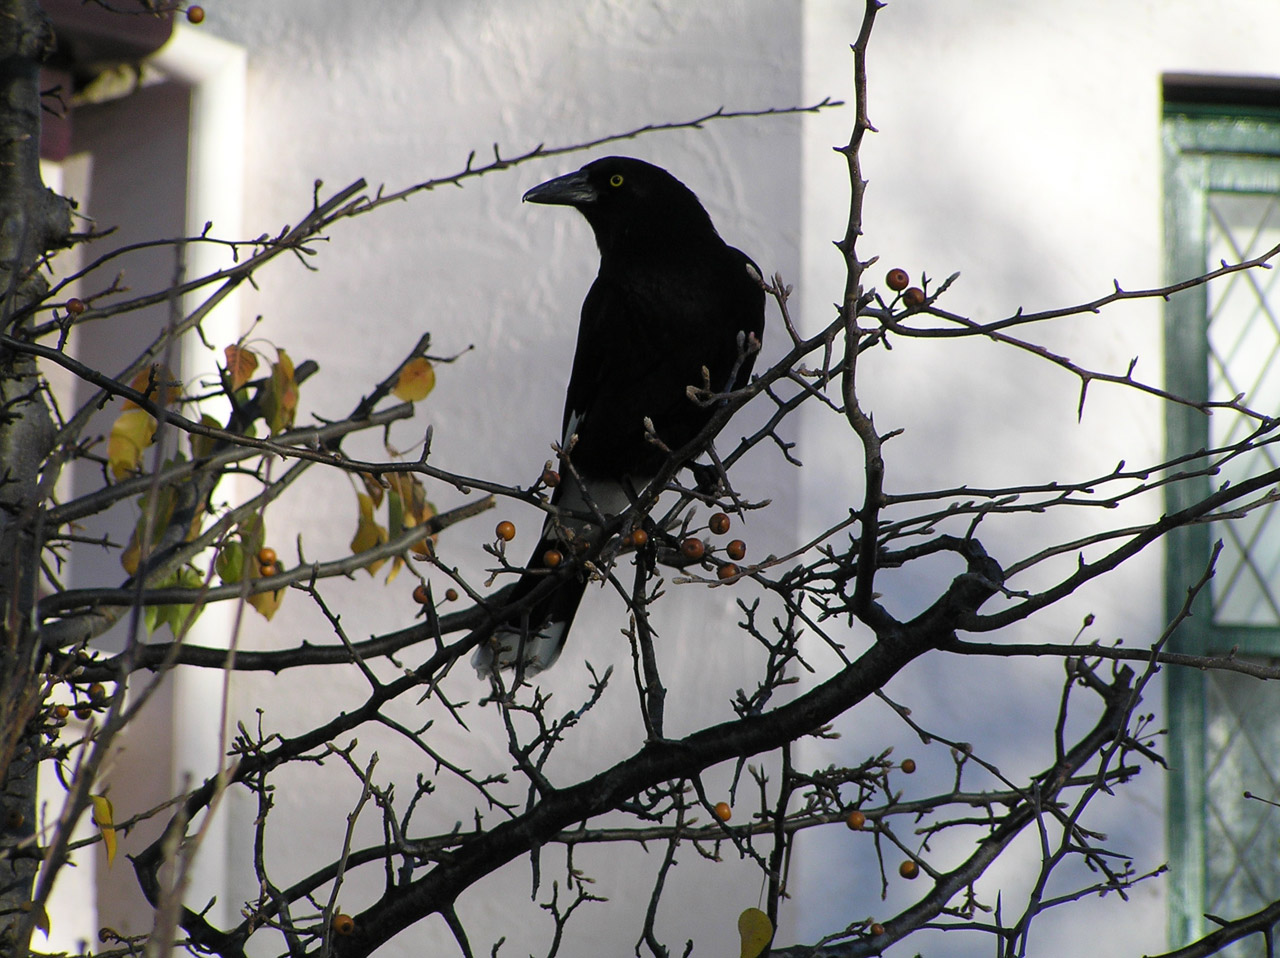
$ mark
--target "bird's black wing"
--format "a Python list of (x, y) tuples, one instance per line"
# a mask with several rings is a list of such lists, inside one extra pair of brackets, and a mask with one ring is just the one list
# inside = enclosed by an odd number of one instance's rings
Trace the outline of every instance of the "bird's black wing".
[(742, 252), (722, 244), (702, 256), (673, 264), (632, 263), (600, 273), (584, 302), (575, 357), (566, 396), (562, 425), (565, 440), (576, 431), (571, 461), (583, 476), (645, 479), (655, 473), (667, 456), (660, 447), (645, 439), (644, 419), (652, 420), (657, 437), (672, 451), (685, 445), (700, 432), (713, 411), (690, 400), (687, 387), (704, 385), (703, 367), (709, 372), (713, 390), (733, 389), (747, 382), (755, 354), (739, 355), (739, 332), (760, 338), (763, 328), (764, 294), (748, 270), (756, 268)]

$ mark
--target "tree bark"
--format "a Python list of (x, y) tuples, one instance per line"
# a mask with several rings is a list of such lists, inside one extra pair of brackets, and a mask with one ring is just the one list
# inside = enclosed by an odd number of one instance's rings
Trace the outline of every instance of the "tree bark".
[[(34, 359), (0, 347), (0, 618), (3, 640), (0, 646), (0, 729), (6, 730), (0, 750), (0, 916), (0, 951), (24, 955), (34, 918), (20, 907), (30, 900), (40, 857), (34, 833), (36, 769), (41, 747), (40, 729), (43, 700), (33, 619), (41, 551), (39, 477), (55, 433)], [(25, 312), (49, 288), (38, 267), (44, 252), (66, 245), (70, 232), (70, 204), (44, 187), (39, 169), (41, 117), (40, 64), (53, 45), (53, 31), (36, 0), (1, 0), (0, 5), (0, 332), (19, 338), (26, 323)]]

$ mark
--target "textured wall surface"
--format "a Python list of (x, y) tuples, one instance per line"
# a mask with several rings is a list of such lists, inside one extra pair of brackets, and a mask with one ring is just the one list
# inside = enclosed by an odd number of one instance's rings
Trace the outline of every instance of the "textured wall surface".
[[(1276, 75), (1280, 11), (1270, 0), (1225, 0), (1210, 25), (1194, 0), (1117, 4), (1095, 0), (893, 0), (879, 18), (871, 59), (871, 118), (880, 130), (864, 150), (869, 189), (863, 255), (879, 254), (874, 281), (890, 266), (960, 278), (942, 305), (980, 320), (1089, 300), (1121, 284), (1157, 286), (1161, 277), (1160, 74), (1171, 70)], [(274, 233), (308, 209), (315, 179), (335, 190), (360, 176), (393, 190), (462, 168), (470, 152), (514, 154), (706, 113), (849, 97), (849, 49), (862, 11), (856, 2), (529, 0), (355, 4), (342, 0), (209, 0), (206, 28), (249, 49), (245, 232)], [(820, 116), (713, 123), (703, 131), (658, 133), (581, 156), (554, 158), (425, 195), (336, 227), (310, 264), (277, 263), (242, 302), (266, 342), (320, 363), (323, 389), (303, 389), (301, 416), (341, 417), (429, 330), (438, 355), (461, 353), (413, 421), (392, 430), (391, 445), (410, 451), (431, 423), (435, 462), (454, 471), (517, 484), (533, 480), (556, 437), (580, 303), (597, 266), (589, 228), (573, 211), (520, 205), (524, 189), (608, 151), (637, 155), (670, 168), (700, 195), (724, 237), (797, 286), (792, 309), (808, 330), (826, 322), (843, 286), (837, 252), (848, 190), (841, 158), (829, 149), (848, 140), (849, 109)], [(1156, 461), (1163, 444), (1160, 405), (1097, 385), (1077, 420), (1078, 381), (1020, 352), (988, 343), (938, 344), (899, 341), (864, 358), (863, 397), (881, 432), (904, 429), (886, 448), (891, 491), (1102, 476), (1120, 460)], [(1059, 661), (981, 661), (934, 655), (908, 669), (886, 690), (923, 724), (957, 740), (988, 743), (986, 757), (1014, 777), (1040, 767), (1062, 673)], [(860, 457), (838, 417), (816, 414), (792, 428), (802, 473), (763, 451), (737, 473), (742, 494), (774, 503), (745, 524), (753, 554), (781, 553), (827, 525), (861, 497)], [(733, 690), (754, 683), (730, 590), (675, 588), (656, 614), (662, 641), (679, 650), (668, 669), (670, 735), (728, 715)], [(582, 702), (591, 664), (617, 667), (611, 691), (575, 732), (552, 772), (568, 781), (641, 745), (617, 598), (593, 589), (561, 664), (541, 682), (562, 712)], [(884, 902), (870, 844), (838, 827), (801, 838), (779, 942), (810, 941), (859, 917), (892, 914), (921, 889), (892, 884)], [(734, 953), (736, 914), (757, 902), (760, 874), (726, 848), (718, 866), (688, 854), (670, 878), (657, 929), (673, 948), (693, 937), (696, 955)], [(1152, 550), (1104, 583), (1002, 638), (1070, 642), (1086, 613), (1097, 617), (1088, 637), (1150, 642), (1161, 630), (1161, 557)], [(282, 886), (334, 857), (360, 788), (304, 769), (282, 779), (268, 847), (287, 863)], [(631, 953), (660, 849), (618, 868), (612, 852), (580, 852), (574, 862), (611, 901), (574, 917), (562, 955)], [(1038, 341), (1084, 365), (1120, 374), (1135, 355), (1144, 379), (1161, 378), (1160, 309), (1140, 303), (1042, 329)], [(479, 954), (505, 934), (504, 954), (545, 953), (552, 925), (530, 898), (525, 865), (486, 880), (458, 908)], [(354, 668), (344, 675), (247, 676), (234, 687), (239, 716), (266, 702), (265, 727), (289, 735), (363, 695), (364, 680)], [(272, 518), (271, 537), (288, 563), (299, 533), (308, 558), (344, 553), (356, 518), (354, 492), (342, 476), (316, 477)], [(842, 739), (803, 745), (803, 761), (854, 763), (891, 745), (920, 763), (920, 791), (952, 774), (945, 747), (923, 747), (888, 708), (872, 701), (841, 725)], [(1090, 953), (1115, 956), (1159, 950), (1164, 939), (1163, 890), (1157, 881), (1139, 887), (1122, 922), (1115, 897), (1079, 907), (1107, 928)], [(408, 575), (387, 588), (364, 575), (325, 592), (356, 640), (407, 625), (415, 612)], [(1148, 869), (1163, 861), (1162, 792), (1154, 776), (1092, 822)], [(1005, 562), (1023, 558), (1045, 541), (1087, 535), (1103, 517), (1086, 512), (988, 523), (985, 545)], [(465, 733), (445, 717), (405, 706), (406, 724), (437, 718), (432, 745), (466, 767), (502, 768), (506, 745), (492, 708)], [(441, 556), (476, 579), (490, 562), (481, 549), (498, 517), (517, 522), (516, 558), (535, 542), (536, 512), (508, 505), (441, 538)], [(331, 634), (320, 614), (292, 596), (271, 629), (247, 623), (247, 647), (282, 647)], [(957, 570), (941, 561), (927, 573), (884, 575), (878, 585), (891, 612), (920, 609)], [(361, 753), (378, 748), (381, 774), (407, 788), (430, 763), (404, 744), (361, 739)], [(387, 955), (452, 954), (444, 923), (431, 920), (393, 944)], [(226, 849), (230, 877), (219, 906), (234, 911), (254, 886), (247, 842)], [(1071, 954), (1082, 911), (1067, 908), (1042, 920), (1042, 954)], [(467, 817), (473, 795), (446, 776), (426, 807), (440, 821)], [(983, 887), (1021, 889), (1034, 874), (1036, 848), (1029, 843)], [(248, 827), (257, 810), (236, 799), (228, 810), (232, 835)], [(933, 943), (951, 955), (990, 954), (989, 941)], [(543, 888), (565, 876), (562, 853), (543, 853)], [(442, 510), (471, 498), (437, 484), (428, 493)], [(763, 363), (782, 351), (781, 326), (772, 312)], [(372, 459), (389, 454), (373, 436), (346, 449)], [(354, 882), (340, 900), (354, 912), (371, 889)], [(725, 439), (744, 433), (760, 413), (749, 410)], [(730, 769), (706, 782), (722, 790)], [(380, 837), (371, 823), (357, 840)]]
[[(880, 129), (863, 147), (868, 189), (865, 252), (879, 254), (875, 281), (892, 265), (939, 279), (961, 272), (941, 306), (981, 321), (1092, 300), (1111, 291), (1113, 279), (1132, 289), (1162, 284), (1161, 75), (1169, 71), (1278, 76), (1280, 60), (1266, 35), (1280, 26), (1280, 9), (1264, 2), (1215, 4), (1211, 23), (1195, 3), (931, 2), (891, 2), (878, 18), (870, 62), (871, 121)], [(896, 490), (990, 486), (1107, 475), (1120, 462), (1158, 462), (1163, 445), (1163, 406), (1133, 392), (1094, 383), (1078, 421), (1079, 380), (1020, 351), (990, 343), (932, 344), (896, 338), (892, 354), (877, 350), (860, 362), (863, 395), (880, 431), (906, 430), (886, 445), (887, 487)], [(1061, 662), (1020, 659), (1003, 662), (939, 655), (917, 661), (886, 689), (922, 725), (964, 741), (992, 743), (985, 755), (1009, 775), (1040, 769), (1061, 682)], [(1083, 636), (1148, 645), (1163, 630), (1161, 554), (1151, 549), (1113, 574), (1018, 628), (974, 640), (1071, 642), (1088, 613), (1097, 618)], [(1088, 368), (1120, 375), (1137, 356), (1136, 377), (1159, 384), (1164, 360), (1159, 302), (1126, 304), (1040, 328), (1030, 338)], [(1158, 880), (1138, 886), (1127, 905), (1114, 896), (1048, 912), (1038, 921), (1032, 952), (1076, 955), (1081, 927), (1100, 929), (1088, 938), (1090, 954), (1123, 955), (1158, 953), (1165, 939), (1163, 887)], [(807, 125), (802, 260), (805, 301), (820, 310), (839, 288), (839, 259), (822, 245), (844, 228), (833, 194), (844, 172), (825, 147), (848, 136), (842, 118), (831, 116)], [(871, 849), (815, 839), (800, 844), (801, 902), (849, 903), (852, 915), (896, 913), (919, 889), (893, 881), (884, 903)], [(1085, 537), (1098, 528), (1159, 516), (1162, 503), (1154, 498), (1133, 511), (1076, 510), (984, 523), (979, 537), (1005, 565), (1033, 554), (1045, 543)], [(1164, 862), (1161, 775), (1145, 772), (1118, 800), (1096, 806), (1094, 824), (1144, 872)], [(809, 95), (830, 89), (849, 59), (832, 37), (854, 37), (861, 6), (821, 1), (806, 4), (805, 83)], [(925, 747), (883, 706), (869, 705), (841, 727), (840, 750), (893, 743), (939, 785), (952, 773), (945, 747)], [(813, 532), (830, 516), (819, 491), (861, 485), (857, 458), (811, 456), (802, 481), (802, 528)], [(891, 612), (921, 608), (938, 591), (927, 577), (899, 573), (877, 579)], [(1006, 892), (1006, 910), (1038, 871), (1039, 850), (1028, 835), (1020, 859), (1011, 858), (990, 874)], [(824, 448), (845, 430), (836, 423), (809, 419), (801, 449)], [(810, 940), (824, 928), (820, 908), (801, 909), (799, 938)], [(948, 934), (930, 947), (950, 955), (987, 953)], [(1009, 581), (1009, 588), (1033, 590), (1048, 580), (1036, 574)], [(959, 850), (944, 842), (930, 850), (938, 862), (955, 861)], [(1155, 681), (1143, 705), (1161, 711), (1161, 682)], [(928, 792), (926, 779), (903, 782), (911, 795)], [(956, 564), (939, 562), (938, 576), (955, 575)], [(1075, 563), (1075, 552), (1063, 556), (1058, 571)]]
[[(469, 151), (517, 153), (541, 143), (565, 145), (659, 121), (693, 118), (717, 109), (791, 106), (801, 99), (801, 7), (793, 4), (491, 2), (352, 5), (343, 1), (211, 3), (208, 26), (249, 47), (246, 229), (254, 234), (297, 219), (318, 177), (334, 188), (361, 176), (392, 189), (462, 168)], [(462, 473), (527, 484), (538, 474), (556, 439), (581, 300), (595, 274), (597, 255), (587, 223), (571, 210), (520, 204), (528, 187), (608, 152), (636, 155), (671, 169), (702, 197), (722, 235), (771, 270), (799, 274), (801, 123), (793, 118), (713, 124), (703, 131), (654, 134), (584, 154), (545, 160), (456, 189), (449, 187), (339, 227), (314, 259), (317, 275), (287, 265), (245, 300), (246, 316), (264, 315), (263, 334), (299, 358), (318, 359), (328, 385), (320, 396), (303, 391), (304, 410), (340, 416), (428, 330), (441, 356), (476, 348), (439, 373), (437, 388), (412, 424), (395, 429), (392, 442), (409, 449), (433, 425), (433, 461)], [(542, 683), (561, 713), (583, 701), (591, 665), (616, 668), (610, 692), (575, 732), (552, 774), (567, 780), (633, 751), (642, 744), (618, 599), (599, 588), (590, 590), (565, 657)], [(675, 735), (713, 714), (727, 719), (733, 689), (753, 684), (745, 642), (723, 624), (738, 619), (730, 589), (696, 595), (686, 586), (658, 606), (661, 641), (681, 650), (669, 668), (668, 730)], [(720, 870), (693, 855), (673, 873), (660, 927), (676, 946), (690, 936), (715, 951), (736, 938), (736, 914), (756, 900), (757, 876), (735, 859)], [(620, 873), (615, 849), (576, 852), (574, 860), (611, 904), (578, 910), (563, 953), (592, 954), (591, 941), (625, 954), (638, 937), (658, 854), (636, 855)], [(504, 934), (511, 955), (546, 951), (552, 923), (531, 900), (528, 865), (507, 869), (460, 903), (460, 914), (481, 953)], [(313, 788), (314, 772), (303, 770), (297, 792), (277, 792), (279, 820), (303, 823), (307, 839), (273, 832), (297, 876), (333, 856), (357, 791)], [(313, 677), (252, 677), (236, 686), (245, 713), (266, 696), (273, 726), (287, 732), (362, 694), (363, 681), (354, 669), (317, 695)], [(776, 502), (743, 530), (755, 549), (783, 552), (798, 529), (794, 471), (769, 452), (744, 471), (744, 495)], [(351, 535), (356, 505), (348, 482), (334, 476), (271, 522), (303, 531), (308, 554), (342, 553)], [(408, 577), (386, 587), (360, 579), (331, 593), (350, 627), (380, 633), (414, 621)], [(533, 510), (506, 506), (441, 538), (441, 555), (480, 582), (491, 560), (481, 549), (498, 517), (516, 522), (515, 559), (533, 546), (541, 519)], [(466, 767), (503, 769), (511, 764), (497, 717), (489, 708), (471, 736), (442, 716), (430, 734), (432, 746)], [(361, 745), (380, 750), (379, 772), (409, 788), (416, 772), (434, 773), (422, 754), (361, 735)], [(469, 821), (473, 793), (445, 776), (426, 808), (435, 822)], [(390, 954), (449, 953), (450, 933), (434, 919), (395, 943)], [(316, 613), (290, 601), (288, 636), (330, 631)], [(544, 902), (553, 880), (565, 887), (563, 852), (548, 849), (542, 861)], [(233, 882), (252, 882), (246, 845), (230, 849)], [(433, 483), (428, 494), (442, 509), (472, 498)], [(736, 895), (701, 894), (737, 872)], [(459, 675), (457, 694), (478, 698), (485, 686)], [(359, 883), (340, 896), (345, 908), (361, 908)], [(376, 437), (353, 450), (386, 457)], [(242, 826), (256, 813), (246, 805), (231, 809)], [(404, 709), (405, 722), (421, 722), (427, 711)], [(286, 641), (254, 625), (262, 643)], [(378, 834), (370, 816), (364, 840)], [(723, 789), (727, 771), (707, 787)], [(777, 337), (765, 358), (783, 348)]]

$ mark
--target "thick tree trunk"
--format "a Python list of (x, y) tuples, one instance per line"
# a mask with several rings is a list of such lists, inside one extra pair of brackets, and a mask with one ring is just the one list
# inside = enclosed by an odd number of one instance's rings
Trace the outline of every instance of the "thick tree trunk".
[[(39, 728), (42, 700), (35, 627), (32, 617), (39, 571), (41, 502), (37, 483), (54, 434), (34, 360), (12, 352), (0, 340), (0, 626), (3, 642), (0, 646), (0, 954), (25, 954), (30, 917), (20, 906), (30, 900), (40, 855), (34, 836), (36, 767), (41, 745)], [(44, 187), (39, 170), (41, 111), (39, 66), (53, 42), (52, 31), (36, 0), (0, 0), (0, 331), (7, 337), (22, 337), (24, 311), (48, 288), (36, 265), (45, 251), (65, 245), (70, 229), (69, 205)]]

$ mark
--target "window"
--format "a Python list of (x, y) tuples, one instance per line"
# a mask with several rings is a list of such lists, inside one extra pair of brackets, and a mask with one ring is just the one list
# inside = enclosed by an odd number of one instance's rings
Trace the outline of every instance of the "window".
[[(1215, 928), (1205, 914), (1239, 918), (1280, 897), (1280, 808), (1242, 795), (1247, 791), (1270, 801), (1280, 801), (1280, 697), (1273, 686), (1239, 674), (1172, 669), (1166, 671), (1170, 738), (1169, 828), (1171, 940), (1180, 945)], [(1168, 279), (1181, 280), (1260, 253), (1280, 243), (1280, 82), (1166, 76), (1163, 132), (1165, 167), (1165, 229)], [(1207, 566), (1215, 541), (1223, 541), (1214, 579), (1170, 641), (1174, 650), (1202, 654), (1234, 654), (1280, 664), (1280, 506), (1273, 503), (1253, 511), (1242, 521), (1184, 528), (1169, 540), (1166, 564), (1166, 607), (1171, 619)], [(1211, 286), (1175, 294), (1166, 306), (1166, 383), (1175, 394), (1226, 401), (1239, 394), (1250, 408), (1280, 415), (1280, 269), (1239, 272)], [(1229, 446), (1246, 438), (1258, 423), (1245, 417), (1170, 406), (1166, 419), (1169, 457)], [(1268, 446), (1227, 462), (1219, 474), (1169, 488), (1166, 507), (1174, 511), (1220, 484), (1278, 466), (1280, 448)]]

